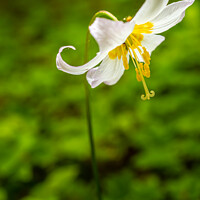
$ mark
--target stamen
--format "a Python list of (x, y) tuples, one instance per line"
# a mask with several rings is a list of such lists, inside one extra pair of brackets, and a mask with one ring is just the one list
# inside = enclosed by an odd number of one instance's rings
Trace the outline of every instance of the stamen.
[(142, 56), (143, 58), (145, 63), (148, 65), (150, 65), (150, 60), (151, 60), (149, 52), (147, 51), (145, 47), (143, 47), (144, 54), (143, 52)]
[(139, 73), (138, 68), (135, 68), (137, 81), (139, 82), (142, 81), (141, 75)]
[(144, 64), (143, 63), (139, 63), (139, 67), (141, 68), (143, 76), (144, 75), (145, 77), (145, 73), (146, 73), (144, 68)]
[[(122, 53), (122, 57), (123, 63), (125, 70), (128, 70), (129, 68), (128, 60), (127, 59), (127, 55), (126, 57), (127, 53), (126, 47), (123, 43), (123, 45), (121, 45)], [(125, 47), (125, 51), (124, 49)]]
[(117, 53), (118, 59), (121, 59), (122, 53), (121, 46), (118, 46), (116, 50), (117, 50)]
[[(129, 41), (130, 40), (127, 40), (128, 46), (127, 46), (130, 53), (131, 58), (134, 63), (136, 62), (137, 67), (136, 67), (135, 71), (136, 69), (136, 77), (138, 81), (142, 81), (146, 96), (144, 95), (145, 94), (141, 95), (141, 99), (143, 100), (147, 100), (148, 98), (148, 101), (151, 97), (155, 96), (155, 92), (153, 90), (149, 92), (149, 91), (144, 78), (143, 74), (146, 70), (147, 72), (149, 71), (150, 73), (150, 71), (146, 65), (145, 66), (141, 65), (141, 62), (139, 65), (138, 60), (139, 60), (134, 50), (134, 49)], [(135, 61), (133, 58), (131, 52), (129, 48), (131, 48), (132, 51), (135, 58)], [(143, 70), (144, 72), (142, 72), (142, 68)], [(144, 70), (143, 68), (144, 66)]]
[(115, 59), (117, 57), (117, 53), (116, 49), (113, 50), (108, 53), (110, 59)]
[(148, 79), (150, 76), (150, 70), (149, 65), (145, 64), (144, 65), (144, 70), (145, 74), (144, 77), (145, 75)]

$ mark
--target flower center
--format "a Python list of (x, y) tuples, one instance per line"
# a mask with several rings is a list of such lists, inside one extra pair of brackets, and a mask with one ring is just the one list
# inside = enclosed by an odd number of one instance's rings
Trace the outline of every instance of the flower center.
[[(141, 96), (142, 100), (144, 100), (148, 99), (148, 100), (155, 95), (155, 91), (149, 91), (146, 84), (144, 77), (149, 78), (150, 76), (150, 69), (149, 67), (151, 58), (149, 53), (146, 49), (146, 48), (142, 46), (141, 42), (142, 42), (144, 37), (143, 33), (147, 34), (152, 33), (153, 24), (149, 22), (147, 22), (147, 23), (139, 25), (135, 25), (133, 32), (132, 32), (126, 40), (125, 43), (119, 46), (113, 50), (108, 53), (110, 59), (116, 59), (118, 56), (118, 59), (122, 59), (124, 67), (127, 71), (129, 69), (128, 60), (128, 55), (130, 54), (132, 60), (135, 67), (136, 73), (136, 77), (138, 81), (142, 81), (146, 95)], [(126, 21), (130, 21), (132, 19), (131, 17), (127, 17)]]

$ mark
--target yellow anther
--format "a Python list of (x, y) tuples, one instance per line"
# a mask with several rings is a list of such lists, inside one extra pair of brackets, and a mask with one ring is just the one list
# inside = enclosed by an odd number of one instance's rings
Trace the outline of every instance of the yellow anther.
[(148, 64), (144, 64), (144, 69), (146, 72), (150, 71), (150, 69)]
[(143, 76), (144, 76), (148, 78), (150, 77), (150, 70), (149, 65), (141, 63), (140, 62), (140, 66)]
[(150, 61), (149, 60), (145, 55), (146, 54), (142, 54), (142, 56), (144, 60), (145, 63), (149, 65), (150, 65)]
[(140, 67), (143, 71), (144, 67), (143, 63), (139, 63), (139, 64)]
[(142, 55), (143, 58), (145, 63), (148, 65), (150, 65), (150, 60), (151, 60), (149, 52), (147, 51), (145, 47), (143, 47), (143, 51), (144, 51)]
[(126, 47), (126, 45), (124, 44), (122, 45), (121, 46), (122, 58), (123, 64), (125, 69), (128, 70), (129, 68), (129, 66), (127, 56), (127, 52), (128, 54)]
[(108, 53), (110, 59), (115, 59), (117, 57), (117, 53), (116, 49), (113, 50)]
[(130, 22), (132, 19), (131, 15), (130, 17), (129, 15), (126, 19), (127, 22)]
[(139, 82), (142, 81), (141, 75), (140, 74), (137, 67), (136, 69), (135, 67), (137, 81)]
[(144, 75), (148, 78), (150, 78), (150, 71), (146, 72), (146, 75)]
[(147, 51), (145, 47), (142, 47), (142, 48), (144, 52), (143, 54), (147, 57), (147, 59), (151, 60), (149, 52)]
[(117, 53), (118, 59), (121, 59), (122, 54), (122, 50), (120, 45), (118, 48), (117, 46)]
[(139, 66), (141, 70), (143, 75), (145, 76), (144, 66), (143, 63), (139, 63)]
[(123, 64), (126, 71), (127, 69), (128, 71), (129, 67), (128, 61), (126, 56), (122, 56)]

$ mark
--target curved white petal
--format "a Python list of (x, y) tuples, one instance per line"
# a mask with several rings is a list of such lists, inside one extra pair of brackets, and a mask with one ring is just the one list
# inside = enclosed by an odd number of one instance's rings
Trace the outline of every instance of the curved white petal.
[(109, 51), (113, 50), (115, 48), (123, 43), (124, 43), (127, 38), (132, 32), (134, 28), (135, 24), (135, 23), (132, 19), (130, 22), (114, 21), (103, 18), (96, 18), (94, 22), (89, 28), (90, 32), (92, 35), (96, 40), (99, 46), (100, 50), (100, 52), (91, 60), (87, 63), (81, 66), (72, 66), (68, 64), (63, 60), (61, 56), (61, 51), (62, 53), (63, 49), (68, 48), (75, 50), (76, 49), (72, 46), (67, 46), (61, 47), (57, 55), (56, 60), (57, 68), (60, 70), (64, 71), (64, 72), (76, 75), (82, 74), (94, 67), (98, 64), (105, 58)]
[(159, 14), (166, 6), (169, 0), (146, 0), (142, 7), (140, 9), (137, 13), (134, 18), (134, 20), (139, 26), (139, 24), (143, 24), (147, 22)]
[(185, 13), (184, 11), (181, 15), (176, 18), (172, 19), (172, 20), (162, 24), (154, 26), (154, 28), (152, 32), (154, 34), (158, 34), (166, 31), (177, 24), (182, 21), (185, 15)]
[(79, 75), (84, 73), (90, 69), (97, 65), (106, 57), (107, 53), (108, 52), (101, 52), (97, 53), (96, 57), (95, 57), (87, 63), (81, 66), (72, 66), (68, 64), (63, 60), (61, 56), (61, 51), (62, 53), (63, 49), (68, 48), (75, 50), (75, 47), (71, 46), (64, 46), (59, 49), (59, 53), (57, 55), (56, 60), (56, 64), (58, 69), (67, 73), (73, 74), (75, 75)]
[(183, 0), (185, 1), (181, 1), (173, 3), (169, 5), (157, 16), (153, 19), (151, 21), (154, 25), (153, 29), (153, 33), (160, 33), (165, 31), (176, 25), (178, 23), (184, 18), (185, 14), (185, 10), (194, 3), (194, 0)]
[(100, 66), (92, 69), (88, 71), (87, 76), (88, 83), (90, 84), (92, 88), (94, 88), (101, 84), (103, 82), (108, 85), (112, 85), (114, 84), (120, 79), (124, 72), (124, 68), (122, 59), (119, 60), (118, 58), (114, 59), (110, 59), (108, 55), (102, 62)]
[(135, 23), (132, 19), (130, 22), (114, 21), (108, 19), (102, 18), (96, 18), (94, 22), (89, 28), (91, 35), (94, 37), (98, 44), (100, 49), (100, 53), (102, 51), (109, 51), (124, 43), (127, 38), (132, 32), (134, 28), (135, 24)]
[(141, 43), (143, 47), (144, 46), (147, 50), (151, 55), (151, 52), (165, 40), (165, 37), (160, 35), (154, 35), (144, 34), (144, 37)]

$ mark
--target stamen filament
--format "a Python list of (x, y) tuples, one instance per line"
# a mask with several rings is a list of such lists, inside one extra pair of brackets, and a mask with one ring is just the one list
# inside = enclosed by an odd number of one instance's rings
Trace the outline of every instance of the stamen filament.
[(132, 34), (130, 35), (131, 39), (132, 39), (136, 42), (139, 47), (141, 44)]

